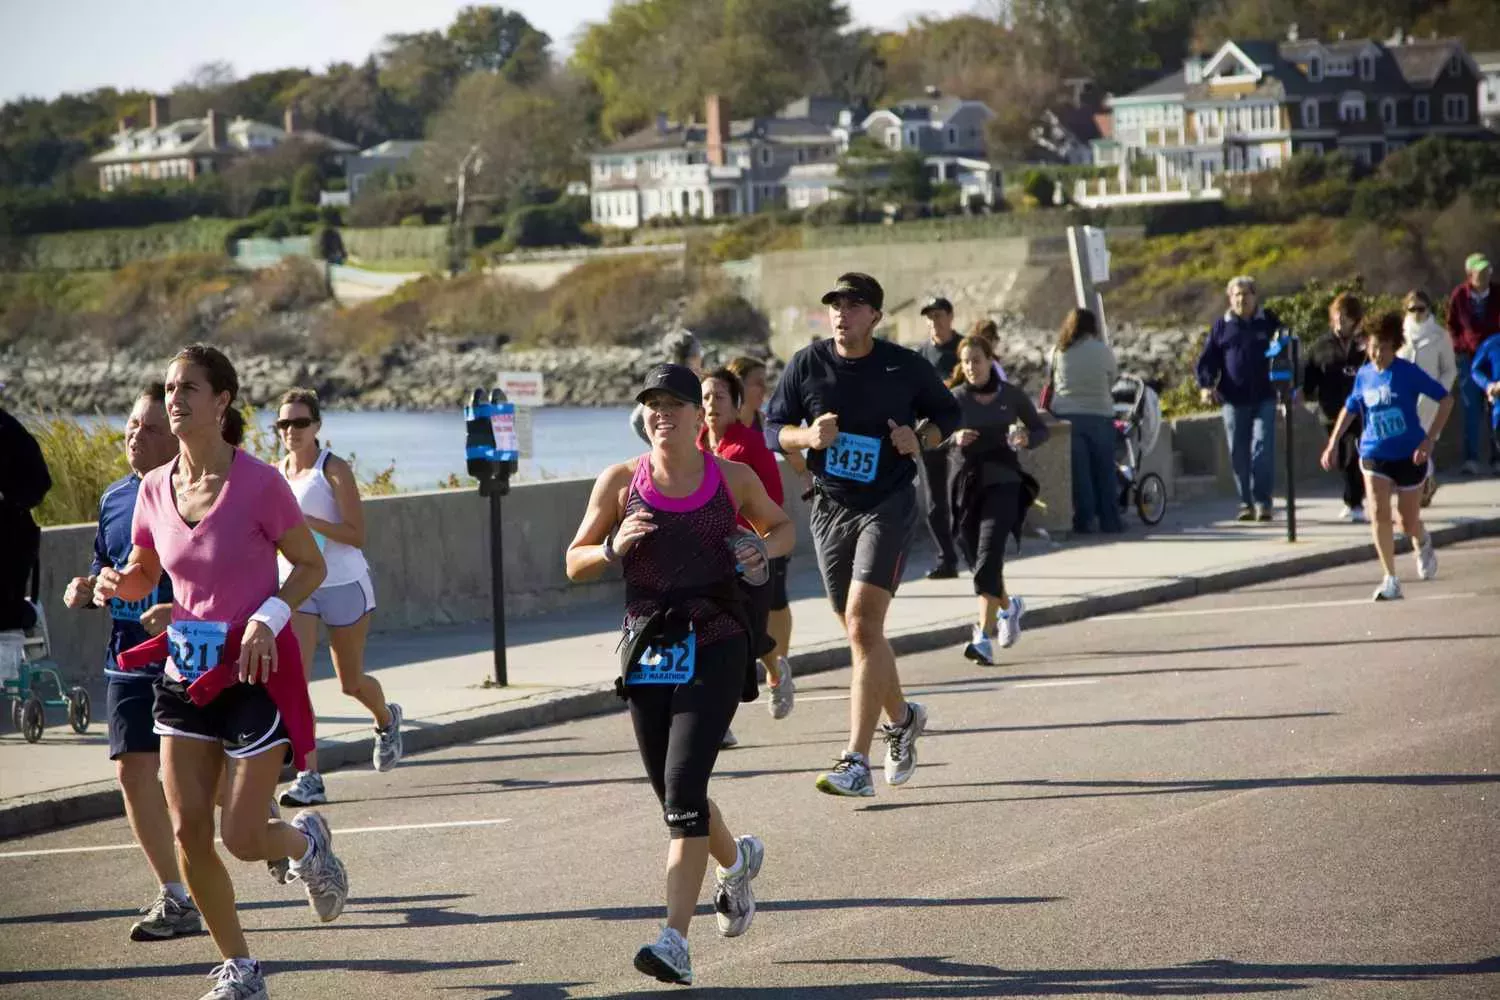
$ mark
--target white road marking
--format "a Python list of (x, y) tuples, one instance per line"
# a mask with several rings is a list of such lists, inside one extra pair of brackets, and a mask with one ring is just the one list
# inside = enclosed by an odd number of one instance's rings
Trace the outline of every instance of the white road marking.
[[(1224, 608), (1132, 612), (1102, 616), (1090, 619), (1095, 622), (1126, 621), (1166, 618), (1206, 616), (1251, 612), (1255, 613), (1305, 609), (1313, 609), (1367, 605), (1375, 603), (1368, 597), (1350, 599), (1265, 605), (1242, 605)], [(1447, 593), (1433, 595), (1405, 596), (1404, 602), (1449, 600), (1480, 596), (1475, 593)], [(1394, 602), (1391, 606), (1400, 606)]]
[[(334, 833), (341, 837), (358, 834), (500, 825), (510, 822), (509, 818), (486, 819), (350, 828), (335, 828)], [(0, 859), (136, 850), (137, 844), (124, 844), (76, 847), (7, 852), (0, 852)]]
[(1088, 685), (1100, 683), (1100, 678), (1085, 678), (1083, 679), (1064, 679), (1045, 681), (1038, 681), (1020, 682), (1007, 685), (1007, 689), (1058, 687)]

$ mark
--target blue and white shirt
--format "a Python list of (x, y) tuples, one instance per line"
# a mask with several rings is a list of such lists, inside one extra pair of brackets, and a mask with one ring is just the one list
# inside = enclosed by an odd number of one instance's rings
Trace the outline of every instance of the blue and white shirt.
[(1375, 460), (1410, 460), (1426, 436), (1418, 411), (1418, 400), (1422, 395), (1440, 402), (1449, 391), (1414, 363), (1396, 357), (1384, 371), (1371, 362), (1364, 364), (1357, 373), (1353, 388), (1345, 403), (1346, 411), (1363, 416), (1363, 430), (1359, 444), (1360, 458)]
[[(141, 478), (132, 473), (110, 485), (104, 492), (101, 499), (91, 572), (95, 575), (105, 566), (122, 570), (127, 564), (132, 550), (131, 529)], [(151, 636), (140, 623), (140, 614), (155, 604), (173, 601), (171, 582), (164, 572), (156, 588), (144, 598), (134, 602), (125, 602), (113, 597), (105, 607), (112, 617), (111, 633), (105, 659), (105, 675), (125, 678), (154, 677), (165, 664), (156, 664), (146, 670), (124, 672), (116, 669), (116, 657), (119, 652), (146, 641)]]

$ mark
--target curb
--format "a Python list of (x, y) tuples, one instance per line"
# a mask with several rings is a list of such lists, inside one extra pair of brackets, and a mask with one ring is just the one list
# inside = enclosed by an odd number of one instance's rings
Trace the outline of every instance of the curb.
[[(1027, 613), (1027, 630), (1059, 625), (1188, 598), (1212, 594), (1370, 560), (1373, 554), (1368, 541), (1229, 568), (1191, 577), (1063, 602)], [(624, 710), (611, 681), (599, 685), (554, 691), (495, 710), (483, 710), (406, 730), (403, 741), (407, 751), (428, 750)], [(22, 798), (0, 808), (0, 840), (48, 831), (54, 828), (124, 815), (123, 799), (114, 782), (98, 782)], [(889, 640), (898, 656), (940, 649), (966, 641), (971, 623), (966, 619), (959, 623), (942, 623), (892, 635)], [(848, 644), (835, 640), (801, 651), (792, 658), (798, 676), (840, 669), (851, 663)], [(372, 737), (321, 744), (318, 751), (323, 771), (369, 761), (374, 746)], [(1473, 519), (1430, 531), (1436, 548), (1500, 534), (1500, 517)]]

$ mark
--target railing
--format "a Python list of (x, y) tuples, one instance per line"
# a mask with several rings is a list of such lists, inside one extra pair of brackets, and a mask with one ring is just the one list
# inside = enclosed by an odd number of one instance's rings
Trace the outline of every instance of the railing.
[[(1093, 181), (1080, 180), (1074, 186), (1073, 201), (1083, 207), (1101, 207), (1113, 205), (1146, 204), (1203, 200), (1222, 200), (1223, 192), (1216, 186), (1204, 186), (1185, 176), (1173, 179), (1147, 175), (1122, 182), (1118, 179), (1100, 178)], [(1210, 185), (1217, 185), (1217, 178), (1210, 178)]]

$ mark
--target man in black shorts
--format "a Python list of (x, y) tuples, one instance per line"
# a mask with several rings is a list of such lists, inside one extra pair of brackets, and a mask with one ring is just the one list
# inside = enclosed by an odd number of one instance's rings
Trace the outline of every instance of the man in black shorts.
[[(854, 665), (848, 746), (832, 770), (818, 776), (817, 788), (831, 795), (873, 796), (868, 755), (882, 708), (890, 721), (881, 728), (887, 746), (886, 783), (899, 786), (908, 780), (916, 764), (915, 743), (926, 725), (926, 708), (904, 699), (892, 649), (885, 636), (885, 621), (919, 517), (915, 486), (916, 458), (924, 447), (932, 448), (958, 428), (959, 406), (931, 365), (909, 349), (873, 337), (882, 315), (883, 289), (870, 275), (853, 272), (841, 275), (835, 288), (823, 296), (835, 335), (800, 350), (783, 373), (767, 410), (767, 443), (781, 452), (808, 448), (808, 466), (815, 479), (811, 529), (820, 570), (835, 611), (850, 640)], [(920, 436), (914, 428), (920, 419), (927, 422)]]
[[(188, 896), (179, 871), (170, 815), (160, 778), (160, 737), (153, 732), (154, 681), (161, 675), (163, 663), (134, 673), (117, 669), (116, 656), (164, 629), (170, 618), (172, 595), (170, 580), (164, 575), (155, 592), (133, 603), (111, 598), (106, 605), (112, 621), (105, 661), (110, 758), (114, 760), (130, 826), (159, 883), (159, 894), (131, 929), (131, 940), (147, 941), (198, 933), (201, 929), (200, 914)], [(94, 557), (89, 577), (73, 577), (63, 598), (70, 609), (91, 607), (96, 576), (103, 567), (118, 569), (127, 565), (131, 550), (131, 525), (142, 476), (177, 456), (178, 446), (168, 424), (161, 382), (145, 387), (129, 415), (125, 438), (130, 474), (107, 487), (101, 497)]]

